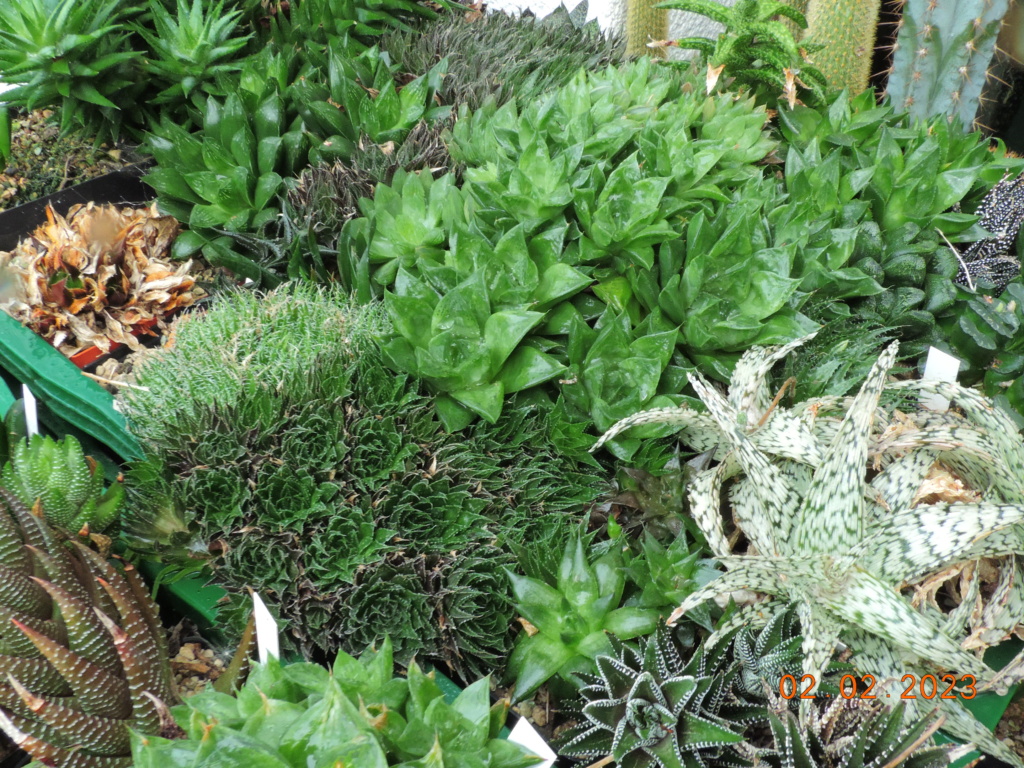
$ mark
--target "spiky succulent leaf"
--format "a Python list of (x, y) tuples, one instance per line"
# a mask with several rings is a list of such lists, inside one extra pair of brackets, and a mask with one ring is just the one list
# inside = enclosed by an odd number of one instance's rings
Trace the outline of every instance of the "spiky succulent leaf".
[(0, 487), (0, 537), (6, 550), (19, 545), (23, 554), (8, 567), (14, 583), (32, 586), (13, 595), (22, 607), (0, 606), (4, 620), (0, 635), (0, 728), (39, 761), (62, 768), (112, 768), (129, 764), (129, 729), (158, 734), (163, 724), (165, 704), (176, 703), (165, 638), (152, 600), (134, 572), (122, 573), (78, 541), (66, 541), (12, 493)]
[(448, 704), (432, 673), (426, 675), (414, 661), (405, 677), (394, 676), (392, 646), (386, 638), (376, 650), (366, 650), (358, 659), (340, 652), (330, 672), (318, 665), (304, 663), (282, 665), (275, 660), (256, 666), (235, 698), (209, 689), (193, 697), (173, 712), (186, 737), (175, 741), (132, 733), (132, 755), (137, 768), (211, 767), (218, 762), (259, 760), (268, 765), (310, 765), (338, 763), (371, 767), (425, 768), (431, 766), (489, 765), (493, 768), (531, 768), (541, 762), (521, 746), (498, 737), (505, 720), (507, 700), (491, 705), (487, 678), (474, 682)]
[[(720, 456), (720, 464), (700, 473), (691, 485), (691, 510), (729, 572), (688, 597), (670, 617), (670, 622), (710, 597), (746, 588), (795, 603), (801, 620), (805, 672), (818, 679), (839, 639), (854, 648), (867, 643), (869, 652), (888, 654), (904, 669), (952, 669), (992, 682), (995, 674), (959, 645), (963, 637), (949, 634), (952, 626), (929, 612), (916, 610), (899, 592), (906, 582), (959, 562), (1019, 550), (1024, 460), (1024, 444), (1006, 416), (980, 394), (956, 385), (932, 382), (899, 382), (889, 389), (939, 392), (957, 401), (965, 416), (924, 412), (897, 415), (880, 401), (888, 371), (897, 355), (894, 344), (877, 360), (856, 398), (825, 398), (767, 412), (752, 425), (718, 393), (698, 379), (693, 380), (730, 450)], [(954, 471), (992, 501), (915, 506), (920, 488), (936, 459)], [(731, 556), (720, 511), (723, 480), (739, 475), (740, 480), (730, 495), (735, 522), (754, 546), (754, 552)], [(802, 446), (782, 452), (770, 441), (758, 443), (758, 436), (772, 421), (797, 421), (806, 429), (789, 431)], [(745, 393), (755, 389), (761, 351), (755, 351), (747, 364), (738, 365), (733, 388)], [(819, 450), (817, 462), (796, 463), (789, 456), (795, 450), (809, 457)], [(970, 729), (950, 722), (964, 734)]]
[(47, 521), (56, 526), (75, 533), (84, 528), (96, 533), (103, 533), (116, 523), (122, 504), (124, 492), (120, 483), (113, 483), (105, 492), (103, 474), (96, 461), (84, 455), (80, 444), (74, 436), (68, 435), (58, 442), (44, 435), (34, 435), (27, 441), (18, 441), (12, 447), (10, 460), (0, 473), (0, 482), (30, 507), (38, 502)]
[(684, 661), (663, 627), (641, 642), (638, 652), (616, 641), (614, 655), (600, 655), (596, 660), (598, 675), (588, 676), (589, 684), (580, 690), (579, 724), (559, 737), (555, 745), (562, 755), (579, 758), (597, 758), (610, 755), (624, 768), (650, 766), (678, 768), (685, 765), (745, 764), (733, 747), (744, 739), (739, 725), (723, 716), (727, 698), (716, 693), (725, 680), (724, 656), (698, 650), (690, 660)]

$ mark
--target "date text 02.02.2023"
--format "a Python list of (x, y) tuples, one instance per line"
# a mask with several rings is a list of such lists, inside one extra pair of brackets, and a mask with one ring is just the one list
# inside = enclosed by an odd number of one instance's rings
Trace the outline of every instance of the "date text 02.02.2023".
[(815, 676), (803, 675), (798, 680), (794, 675), (788, 674), (780, 677), (779, 688), (781, 696), (786, 699), (800, 698), (804, 699), (841, 697), (845, 699), (872, 699), (887, 698), (914, 699), (918, 698), (929, 699), (972, 699), (977, 695), (976, 678), (972, 675), (964, 675), (959, 678), (951, 674), (938, 676), (927, 674), (919, 677), (909, 674), (903, 676), (900, 683), (907, 687), (899, 694), (881, 691), (873, 692), (876, 685), (876, 678), (870, 674), (859, 676), (844, 674), (839, 681), (837, 694), (822, 692), (820, 688), (812, 694), (811, 690), (815, 687)]

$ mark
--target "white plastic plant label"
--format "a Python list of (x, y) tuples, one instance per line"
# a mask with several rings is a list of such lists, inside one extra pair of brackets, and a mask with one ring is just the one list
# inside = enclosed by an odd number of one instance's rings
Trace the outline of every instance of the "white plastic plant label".
[(545, 762), (541, 764), (540, 768), (552, 768), (556, 762), (557, 756), (544, 739), (528, 721), (525, 717), (520, 717), (511, 731), (508, 740), (526, 747), (533, 754), (543, 759)]
[(261, 664), (266, 664), (270, 656), (280, 658), (279, 638), (277, 625), (275, 620), (258, 594), (252, 590), (254, 609), (255, 625), (259, 659)]
[[(961, 361), (957, 358), (950, 355), (934, 347), (930, 346), (922, 378), (924, 380), (956, 382)], [(949, 399), (936, 394), (922, 393), (920, 403), (922, 407), (942, 412), (948, 410), (950, 403)]]
[(25, 409), (26, 427), (26, 433), (29, 438), (39, 433), (38, 419), (37, 401), (27, 385), (23, 384), (22, 387)]

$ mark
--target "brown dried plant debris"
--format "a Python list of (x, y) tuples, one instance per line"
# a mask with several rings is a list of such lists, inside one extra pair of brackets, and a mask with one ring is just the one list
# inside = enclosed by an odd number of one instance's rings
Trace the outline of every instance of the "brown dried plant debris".
[(66, 218), (47, 208), (47, 221), (10, 252), (0, 252), (0, 275), (6, 271), (8, 286), (0, 298), (0, 308), (36, 331), (69, 357), (92, 345), (108, 352), (111, 341), (125, 344), (134, 351), (142, 348), (132, 330), (143, 330), (153, 319), (162, 331), (167, 314), (190, 305), (203, 294), (190, 274), (191, 262), (173, 263), (169, 251), (180, 229), (176, 219), (158, 214), (156, 207), (136, 209), (89, 204), (72, 207)]
[(177, 654), (171, 659), (171, 666), (178, 691), (185, 698), (205, 689), (225, 671), (226, 662), (211, 649), (198, 642), (184, 642), (180, 647)]

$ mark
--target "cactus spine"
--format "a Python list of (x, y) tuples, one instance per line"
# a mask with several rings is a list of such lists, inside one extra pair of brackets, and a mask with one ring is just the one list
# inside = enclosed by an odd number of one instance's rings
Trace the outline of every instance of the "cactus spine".
[(813, 59), (815, 65), (825, 76), (830, 86), (840, 89), (847, 88), (853, 93), (859, 93), (868, 88), (881, 0), (809, 0), (790, 0), (789, 4), (804, 12), (808, 21), (808, 29), (804, 36), (807, 41), (824, 45), (823, 49), (814, 54)]
[(946, 114), (951, 122), (959, 121), (967, 131), (973, 128), (989, 64), (993, 57), (1000, 24), (1008, 9), (1009, 0), (906, 0), (894, 51), (893, 66), (888, 81), (887, 92), (893, 105), (923, 120), (942, 114)]

